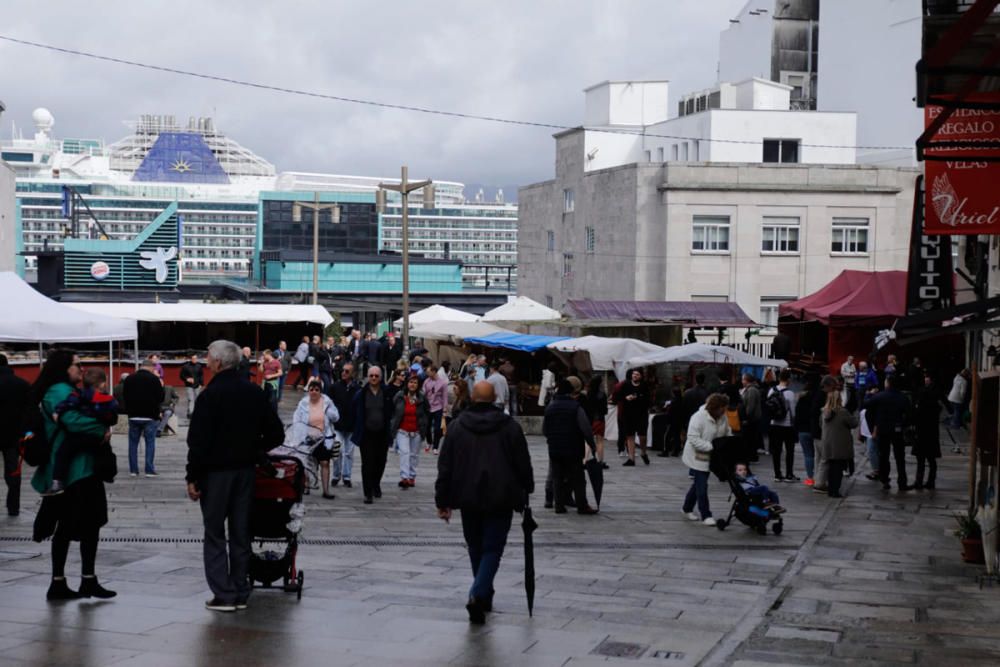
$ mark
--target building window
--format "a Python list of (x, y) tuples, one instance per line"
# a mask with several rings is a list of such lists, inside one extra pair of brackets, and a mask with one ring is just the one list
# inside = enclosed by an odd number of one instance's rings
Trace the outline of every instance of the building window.
[(799, 140), (795, 139), (765, 139), (763, 142), (763, 163), (799, 163)]
[(677, 144), (673, 144), (671, 147), (671, 159), (674, 161), (678, 161), (679, 149)]
[(728, 216), (694, 216), (691, 252), (729, 253), (729, 246), (730, 222)]
[(545, 304), (548, 308), (553, 308), (553, 297), (549, 295), (544, 296)]
[(868, 254), (868, 234), (869, 222), (867, 218), (833, 218), (831, 252), (835, 254)]
[(595, 252), (595, 227), (586, 227), (585, 232), (586, 252), (591, 253)]
[(765, 217), (763, 221), (761, 252), (766, 253), (799, 254), (799, 219), (794, 217)]
[(778, 313), (780, 304), (795, 300), (796, 297), (762, 297), (760, 304), (760, 323), (766, 329), (776, 329), (778, 325)]
[(552, 252), (555, 248), (555, 238), (554, 231), (547, 231), (547, 251)]
[(563, 277), (572, 277), (573, 273), (573, 255), (569, 253), (565, 253), (563, 256), (564, 261), (563, 266)]
[(657, 148), (657, 156), (658, 162), (664, 162), (665, 156), (665, 150), (663, 146)]
[(680, 161), (688, 161), (688, 156), (689, 152), (688, 143), (684, 142), (681, 146), (681, 154)]
[(575, 209), (575, 194), (573, 188), (564, 189), (564, 204), (563, 213), (572, 213)]

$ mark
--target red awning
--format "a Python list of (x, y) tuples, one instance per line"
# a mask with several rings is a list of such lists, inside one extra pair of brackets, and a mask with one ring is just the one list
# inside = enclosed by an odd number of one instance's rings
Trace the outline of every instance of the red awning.
[(568, 303), (577, 316), (584, 319), (620, 321), (671, 322), (693, 327), (741, 327), (752, 328), (758, 326), (735, 302), (707, 302), (607, 301), (584, 299), (571, 299)]
[(802, 321), (817, 321), (825, 325), (863, 324), (868, 325), (890, 325), (899, 317), (905, 316), (907, 272), (903, 271), (872, 272), (845, 270), (832, 281), (816, 292), (801, 299), (779, 305), (779, 317)]

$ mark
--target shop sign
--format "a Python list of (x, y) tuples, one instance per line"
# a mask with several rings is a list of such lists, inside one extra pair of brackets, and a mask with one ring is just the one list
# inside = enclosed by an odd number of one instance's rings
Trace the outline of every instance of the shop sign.
[(97, 261), (92, 264), (90, 268), (90, 273), (93, 278), (98, 281), (102, 281), (109, 277), (111, 270), (109, 265), (102, 261)]

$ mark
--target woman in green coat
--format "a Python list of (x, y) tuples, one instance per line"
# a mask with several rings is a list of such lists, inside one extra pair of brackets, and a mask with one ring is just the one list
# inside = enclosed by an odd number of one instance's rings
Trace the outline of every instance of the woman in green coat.
[[(44, 497), (34, 525), (34, 539), (39, 542), (52, 536), (52, 581), (47, 593), (48, 600), (63, 600), (83, 597), (112, 598), (117, 593), (104, 588), (98, 583), (95, 573), (96, 554), (100, 528), (107, 523), (107, 501), (103, 482), (95, 475), (93, 454), (82, 451), (71, 460), (63, 494)], [(109, 438), (110, 430), (96, 419), (75, 411), (62, 412), (58, 425), (53, 419), (55, 407), (72, 393), (82, 377), (79, 359), (72, 351), (58, 349), (50, 352), (38, 378), (32, 387), (31, 406), (39, 406), (44, 416), (46, 434), (52, 450), (48, 464), (40, 465), (32, 479), (32, 487), (41, 494), (50, 486), (56, 453), (69, 432)], [(82, 564), (82, 580), (78, 591), (71, 590), (66, 582), (64, 569), (71, 541), (79, 541)]]

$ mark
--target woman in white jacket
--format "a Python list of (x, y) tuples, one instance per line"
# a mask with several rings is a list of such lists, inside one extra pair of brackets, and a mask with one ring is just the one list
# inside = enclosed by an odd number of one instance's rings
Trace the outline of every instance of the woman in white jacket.
[[(687, 437), (681, 461), (690, 468), (689, 474), (693, 479), (692, 485), (685, 498), (682, 511), (689, 520), (702, 521), (705, 525), (714, 526), (716, 522), (711, 513), (708, 495), (709, 465), (714, 439), (732, 435), (726, 414), (728, 399), (727, 395), (715, 393), (709, 396), (704, 404), (690, 419), (687, 431)], [(699, 512), (694, 512), (696, 501)]]

